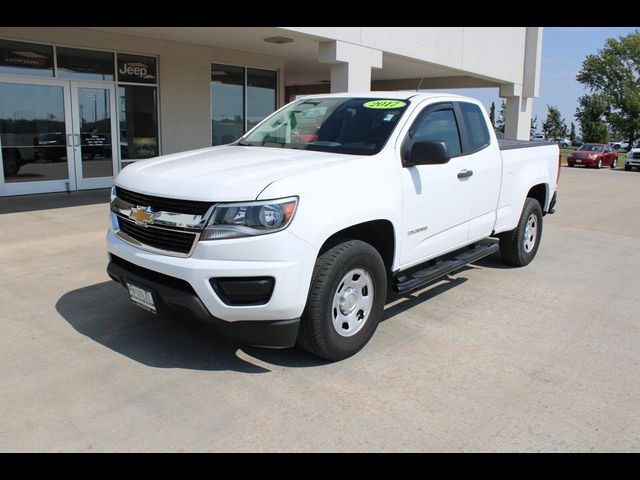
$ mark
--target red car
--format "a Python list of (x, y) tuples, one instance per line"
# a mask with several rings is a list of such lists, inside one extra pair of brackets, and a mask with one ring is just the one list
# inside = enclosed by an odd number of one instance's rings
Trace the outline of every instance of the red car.
[(617, 152), (610, 145), (589, 143), (583, 145), (578, 149), (568, 155), (567, 162), (569, 167), (573, 167), (582, 165), (586, 167), (591, 167), (600, 168), (603, 166), (608, 166), (612, 168), (616, 168), (617, 158)]

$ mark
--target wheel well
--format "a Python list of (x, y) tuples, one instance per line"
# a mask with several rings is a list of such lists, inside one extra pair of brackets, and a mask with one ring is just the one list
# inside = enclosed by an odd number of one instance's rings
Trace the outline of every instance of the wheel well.
[(382, 258), (387, 272), (390, 273), (393, 261), (395, 242), (393, 224), (387, 220), (374, 220), (352, 226), (339, 231), (330, 236), (324, 243), (321, 248), (319, 254), (320, 255), (337, 244), (344, 238), (360, 240), (373, 246), (378, 252)]
[(547, 196), (547, 184), (538, 184), (530, 189), (527, 195), (529, 197), (538, 200), (539, 203), (544, 213), (545, 209)]

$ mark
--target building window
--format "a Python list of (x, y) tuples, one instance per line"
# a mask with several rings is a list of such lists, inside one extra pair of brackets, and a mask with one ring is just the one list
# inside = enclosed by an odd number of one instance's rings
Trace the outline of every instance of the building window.
[(277, 106), (276, 94), (277, 72), (273, 71), (248, 68), (247, 71), (247, 130), (252, 128), (264, 118), (276, 110)]
[(0, 73), (34, 75), (46, 77), (53, 77), (54, 73), (53, 48), (52, 46), (5, 40), (0, 40)]
[(211, 107), (212, 129), (212, 145), (228, 144), (238, 139), (244, 132), (253, 127), (277, 108), (277, 71), (212, 64), (211, 73)]
[(119, 110), (120, 150), (122, 168), (133, 161), (152, 157), (159, 156), (158, 125), (157, 70), (156, 57), (121, 53), (117, 53), (118, 104)]
[(128, 85), (119, 85), (118, 90), (119, 105), (120, 151), (123, 167), (129, 161), (153, 157), (159, 155), (158, 140), (158, 131), (157, 92), (155, 87)]
[(57, 61), (57, 69), (56, 76), (60, 78), (69, 79), (92, 80), (101, 80), (112, 81), (115, 79), (114, 68), (114, 54), (111, 52), (98, 51), (63, 47), (57, 47), (56, 51)]

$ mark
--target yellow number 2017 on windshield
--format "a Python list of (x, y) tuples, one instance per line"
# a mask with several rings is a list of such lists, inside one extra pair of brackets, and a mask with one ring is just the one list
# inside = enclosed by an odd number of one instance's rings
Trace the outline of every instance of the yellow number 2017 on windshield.
[(387, 109), (404, 107), (406, 104), (405, 102), (397, 100), (376, 100), (372, 101), (368, 101), (362, 105), (366, 108), (379, 109)]

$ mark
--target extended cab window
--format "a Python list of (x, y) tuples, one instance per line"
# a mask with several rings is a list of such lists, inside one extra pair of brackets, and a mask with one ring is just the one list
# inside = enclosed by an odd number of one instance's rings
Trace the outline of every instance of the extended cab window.
[(485, 119), (480, 109), (480, 107), (474, 104), (464, 102), (460, 102), (459, 104), (467, 131), (469, 153), (482, 149), (490, 143), (490, 138)]
[(310, 98), (294, 102), (265, 120), (253, 130), (238, 141), (236, 145), (270, 147), (319, 151), (363, 155), (372, 155), (378, 153), (383, 147), (409, 104), (408, 100), (376, 98), (352, 98), (330, 97), (328, 98)]
[(461, 151), (460, 137), (458, 127), (454, 113), (452, 109), (444, 109), (431, 112), (418, 121), (412, 130), (412, 137), (414, 141), (428, 141), (443, 142), (446, 144), (448, 151), (451, 156), (459, 155)]

